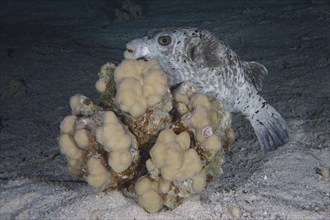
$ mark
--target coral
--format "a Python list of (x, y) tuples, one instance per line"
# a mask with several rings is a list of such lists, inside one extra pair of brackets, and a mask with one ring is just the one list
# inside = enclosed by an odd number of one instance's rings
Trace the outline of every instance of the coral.
[(144, 207), (148, 212), (154, 213), (158, 211), (162, 208), (163, 204), (163, 201), (161, 196), (158, 192), (159, 184), (156, 182), (152, 181), (145, 177), (142, 177), (136, 182), (135, 187), (136, 193), (138, 196), (138, 203)]
[(74, 139), (76, 120), (77, 122), (77, 117), (73, 115), (69, 115), (64, 118), (60, 125), (60, 128), (61, 134), (59, 138), (59, 144), (61, 153), (65, 155), (68, 161), (68, 170), (72, 173), (76, 175), (80, 175), (82, 173), (81, 168), (82, 170), (82, 159), (84, 154), (84, 150), (79, 148)]
[[(138, 201), (148, 212), (155, 212), (162, 208), (160, 204), (156, 206), (149, 207), (152, 202), (147, 200), (155, 199), (155, 196), (150, 197), (148, 195), (157, 193), (163, 200), (163, 204), (170, 208), (174, 208), (178, 203), (179, 200), (191, 194), (202, 191), (206, 184), (206, 177), (203, 168), (202, 163), (196, 150), (190, 147), (190, 137), (187, 132), (183, 132), (177, 135), (170, 129), (166, 129), (160, 133), (155, 144), (150, 151), (151, 159), (146, 160), (146, 165), (149, 173), (148, 176), (141, 178), (140, 182), (144, 181), (149, 183), (148, 190), (141, 190), (141, 184), (137, 183), (135, 187), (138, 195)], [(149, 176), (153, 181), (148, 180)]]
[(93, 114), (93, 113), (98, 111), (102, 109), (101, 108), (93, 103), (90, 99), (80, 94), (76, 94), (70, 98), (70, 105), (72, 112), (73, 115), (83, 115), (88, 116)]
[(196, 136), (196, 138), (204, 148), (213, 151), (219, 150), (222, 146), (227, 151), (230, 143), (234, 141), (235, 136), (230, 126), (231, 124), (231, 117), (230, 113), (225, 111), (222, 105), (212, 97), (197, 93), (197, 86), (189, 82), (183, 82), (174, 92), (174, 100), (176, 103), (176, 107), (182, 118), (183, 124), (194, 132)]
[(130, 114), (134, 117), (137, 117), (141, 115), (146, 112), (147, 108), (151, 108), (161, 101), (167, 92), (169, 92), (168, 88), (167, 81), (165, 74), (162, 70), (161, 66), (155, 60), (151, 60), (147, 62), (140, 60), (139, 61), (133, 60), (125, 60), (116, 68), (115, 72), (114, 79), (117, 86), (117, 91), (116, 100), (119, 105), (121, 110)]
[(202, 165), (197, 153), (194, 149), (190, 149), (190, 137), (188, 133), (184, 132), (176, 136), (172, 130), (168, 129), (162, 131), (159, 135), (155, 144), (151, 149), (150, 152), (152, 162), (150, 162), (151, 167), (154, 164), (157, 169), (159, 169), (161, 175), (165, 180), (172, 181), (181, 181), (188, 178), (192, 177), (198, 173), (202, 171)]
[(190, 82), (184, 82), (171, 93), (168, 85), (166, 76), (158, 62), (154, 60), (145, 61), (141, 60), (124, 60), (118, 65), (108, 63), (101, 67), (98, 80), (94, 86), (101, 95), (100, 103), (96, 104), (84, 95), (76, 94), (69, 100), (72, 114), (64, 118), (60, 125), (59, 145), (61, 153), (65, 155), (68, 162), (68, 169), (72, 174), (82, 177), (92, 186), (102, 191), (120, 190), (126, 195), (134, 199), (147, 211), (151, 213), (157, 212), (164, 207), (171, 209), (175, 208), (191, 195), (202, 191), (209, 182), (218, 178), (221, 174), (221, 168), (224, 156), (224, 152), (235, 137), (231, 129), (231, 117), (214, 98), (199, 93), (196, 85)]
[[(101, 190), (110, 189), (114, 188), (134, 178), (139, 159), (138, 147), (135, 137), (130, 133), (126, 127), (121, 124), (121, 123), (113, 111), (105, 111), (99, 106), (90, 101), (87, 97), (80, 95), (76, 95), (70, 98), (70, 105), (74, 114), (64, 118), (60, 125), (61, 134), (59, 138), (59, 142), (61, 153), (65, 155), (68, 161), (68, 168), (70, 172), (76, 175), (83, 176), (89, 184)], [(86, 104), (86, 99), (89, 102)]]
[(150, 141), (151, 139), (155, 139), (160, 130), (167, 129), (170, 125), (171, 119), (169, 112), (172, 108), (172, 96), (169, 89), (166, 76), (159, 63), (155, 60), (150, 60), (146, 62), (142, 60), (130, 60), (128, 59), (121, 62), (116, 69), (114, 73), (114, 83), (115, 81), (117, 91), (115, 99), (116, 103), (119, 107), (125, 118), (127, 124), (136, 136), (140, 143), (143, 145)]
[(104, 165), (103, 165), (101, 160), (96, 156), (94, 157), (92, 157), (87, 160), (87, 170), (86, 181), (92, 186), (101, 190), (104, 190), (110, 182), (111, 178), (111, 174), (109, 170), (108, 171)]
[(112, 111), (104, 112), (104, 121), (103, 126), (98, 128), (96, 134), (97, 140), (103, 147), (105, 151), (109, 152), (108, 163), (111, 168), (117, 173), (120, 173), (128, 169), (128, 168), (132, 163), (132, 156), (130, 150), (131, 145), (132, 147), (132, 140), (131, 136), (128, 131), (120, 122), (116, 116)]

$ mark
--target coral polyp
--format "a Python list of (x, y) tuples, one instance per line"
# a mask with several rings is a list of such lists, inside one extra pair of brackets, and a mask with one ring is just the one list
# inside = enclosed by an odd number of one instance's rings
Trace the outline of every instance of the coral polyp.
[(166, 75), (156, 60), (124, 60), (118, 65), (111, 63), (105, 64), (101, 69), (98, 80), (95, 85), (97, 90), (101, 95), (100, 104), (95, 104), (92, 100), (81, 94), (74, 95), (70, 100), (72, 115), (65, 117), (60, 125), (60, 131), (59, 144), (61, 152), (66, 157), (68, 170), (73, 174), (85, 179), (88, 184), (102, 191), (121, 190), (124, 194), (134, 199), (147, 211), (151, 213), (157, 212), (164, 208), (173, 209), (191, 195), (202, 191), (210, 181), (218, 179), (222, 172), (221, 166), (224, 158), (225, 150), (234, 139), (234, 135), (231, 129), (231, 115), (223, 109), (221, 104), (209, 96), (199, 93), (197, 86), (190, 82), (184, 82), (172, 91), (169, 87)]

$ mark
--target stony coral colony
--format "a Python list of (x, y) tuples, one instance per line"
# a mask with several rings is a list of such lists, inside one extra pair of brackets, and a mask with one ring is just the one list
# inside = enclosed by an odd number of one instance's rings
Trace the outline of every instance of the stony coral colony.
[(231, 129), (231, 115), (223, 109), (222, 105), (210, 96), (199, 93), (196, 85), (190, 82), (184, 82), (176, 88), (169, 88), (166, 75), (157, 61), (153, 60), (146, 61), (125, 59), (118, 65), (108, 63), (101, 67), (98, 80), (95, 85), (97, 90), (101, 95), (100, 103), (96, 104), (84, 95), (76, 94), (70, 100), (72, 114), (64, 118), (60, 125), (60, 131), (59, 144), (61, 153), (65, 155), (69, 172), (75, 175), (82, 177), (92, 186), (102, 191), (120, 190), (125, 195), (134, 199), (147, 211), (151, 213), (157, 212), (164, 208), (173, 209), (191, 195), (202, 191), (210, 181), (218, 179), (222, 172), (221, 168), (224, 157), (224, 151), (234, 139), (234, 135)]

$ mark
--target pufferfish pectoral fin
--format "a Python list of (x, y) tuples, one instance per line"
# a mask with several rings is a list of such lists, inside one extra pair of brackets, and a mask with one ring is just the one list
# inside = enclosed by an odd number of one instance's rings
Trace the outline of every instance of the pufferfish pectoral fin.
[(214, 36), (210, 35), (205, 37), (198, 42), (198, 44), (193, 44), (193, 43), (187, 46), (187, 57), (194, 63), (198, 66), (202, 66), (210, 68), (214, 68), (222, 66), (226, 63), (223, 61), (225, 60), (220, 57), (219, 56), (219, 47), (218, 49), (219, 40)]
[(202, 49), (203, 51), (203, 55), (206, 66), (213, 68), (216, 67), (223, 66), (224, 64), (224, 60), (219, 57), (218, 50), (218, 40), (217, 38), (213, 36), (209, 36), (204, 40)]
[(263, 77), (268, 74), (268, 71), (265, 66), (257, 62), (251, 61), (253, 62), (242, 62), (242, 64), (244, 71), (246, 75), (247, 80), (254, 85), (254, 86), (257, 90), (259, 93), (262, 89), (262, 85)]

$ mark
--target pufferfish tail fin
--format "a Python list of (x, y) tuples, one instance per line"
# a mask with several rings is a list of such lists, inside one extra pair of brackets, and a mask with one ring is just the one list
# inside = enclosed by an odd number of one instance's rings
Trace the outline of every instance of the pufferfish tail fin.
[(284, 144), (288, 138), (288, 126), (286, 122), (280, 114), (270, 105), (263, 100), (261, 107), (247, 115), (247, 119), (248, 118), (253, 128), (261, 146), (262, 151), (265, 153), (269, 151), (277, 149), (277, 147)]
[(242, 62), (242, 66), (246, 75), (247, 80), (256, 88), (259, 93), (262, 89), (262, 83), (264, 76), (268, 74), (268, 71), (265, 66), (257, 62), (252, 61), (250, 62)]

